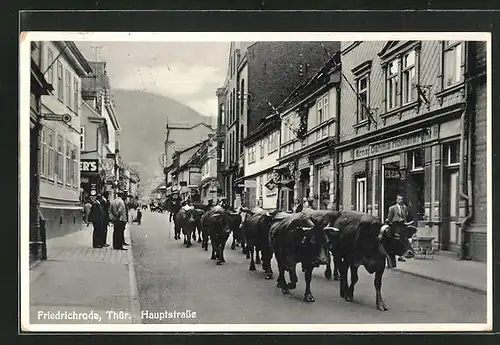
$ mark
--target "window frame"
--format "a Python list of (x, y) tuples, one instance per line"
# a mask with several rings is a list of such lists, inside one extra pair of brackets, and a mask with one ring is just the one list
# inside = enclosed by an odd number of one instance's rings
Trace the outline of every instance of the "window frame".
[(47, 78), (49, 82), (49, 83), (53, 84), (54, 78), (53, 68), (54, 56), (53, 52), (49, 46), (47, 49)]
[[(442, 63), (442, 67), (441, 71), (442, 75), (442, 90), (445, 90), (451, 88), (464, 82), (465, 66), (465, 42), (463, 41), (442, 41), (442, 57), (441, 59)], [(448, 85), (446, 78), (446, 73), (447, 71), (445, 61), (446, 63), (446, 53), (451, 51), (455, 51), (456, 47), (460, 47), (460, 61), (458, 61), (459, 65), (454, 65), (454, 72), (457, 72), (457, 67), (460, 71), (459, 76), (459, 81), (455, 80), (453, 83)], [(455, 62), (457, 62), (456, 55), (455, 56)], [(449, 44), (448, 42), (453, 42)]]
[[(401, 88), (401, 69), (402, 65), (400, 56), (392, 59), (387, 62), (386, 67), (385, 77), (386, 101), (386, 111), (390, 111), (395, 109), (401, 106), (400, 96), (401, 94), (400, 90)], [(389, 85), (394, 78), (396, 81), (396, 86), (394, 89), (394, 95), (389, 94)], [(395, 73), (391, 73), (390, 68), (393, 62), (397, 66), (397, 70)], [(389, 101), (391, 96), (394, 96), (394, 104), (391, 105)]]
[(65, 77), (65, 103), (67, 107), (71, 110), (72, 110), (73, 104), (72, 81), (72, 77), (70, 72), (69, 69), (65, 69), (64, 75)]
[(446, 167), (455, 167), (460, 165), (460, 158), (459, 158), (457, 162), (452, 163), (451, 158), (452, 158), (451, 149), (452, 145), (457, 145), (458, 157), (460, 157), (460, 144), (460, 140), (454, 140), (449, 142), (444, 143), (445, 164)]
[(65, 157), (64, 149), (64, 145), (65, 141), (63, 136), (59, 135), (57, 135), (55, 149), (55, 179), (58, 184), (63, 185), (65, 181), (64, 165), (65, 163), (64, 157)]
[(81, 126), (80, 137), (80, 149), (81, 151), (85, 151), (86, 138), (85, 137), (86, 134), (85, 129), (86, 131), (85, 126)]
[(256, 146), (257, 145), (253, 144), (252, 145), (248, 147), (248, 164), (250, 164), (255, 163), (256, 159)]
[(259, 146), (259, 153), (260, 159), (263, 159), (265, 155), (265, 146), (264, 139), (262, 139), (261, 141), (260, 139)]
[(64, 96), (64, 71), (62, 63), (58, 58), (56, 65), (57, 63), (57, 96), (59, 100), (60, 100), (63, 104), (65, 99)]
[[(410, 172), (419, 172), (424, 170), (425, 162), (425, 152), (423, 148), (419, 148), (409, 152), (410, 164)], [(418, 151), (419, 152), (421, 153), (422, 161), (422, 165), (420, 166), (416, 166), (415, 160), (415, 155)]]
[[(47, 177), (50, 181), (54, 182), (55, 180), (55, 148), (54, 149), (55, 144), (55, 140), (56, 132), (51, 129), (47, 128), (47, 165), (48, 169), (47, 173)], [(48, 141), (49, 137), (52, 137), (52, 141)]]
[(73, 178), (72, 183), (72, 185), (75, 189), (79, 187), (79, 166), (78, 161), (79, 163), (78, 147), (77, 145), (73, 145), (72, 156), (73, 165), (72, 174)]
[(41, 140), (40, 161), (40, 175), (43, 179), (44, 178), (48, 176), (48, 148), (46, 140), (46, 132), (47, 134), (45, 127), (42, 127), (41, 132)]
[[(356, 92), (357, 98), (356, 96), (357, 110), (357, 123), (362, 123), (368, 120), (368, 114), (365, 113), (366, 112), (365, 107), (362, 106), (362, 101), (360, 100), (362, 92), (366, 92), (366, 108), (370, 109), (370, 75), (371, 71), (367, 71), (367, 72), (360, 75), (356, 77)], [(366, 88), (360, 90), (360, 85), (362, 80), (366, 79)], [(363, 116), (364, 113), (364, 117)]]
[(75, 75), (73, 78), (73, 109), (76, 115), (78, 115), (79, 107), (80, 109), (79, 98), (79, 88), (78, 79)]
[[(356, 206), (355, 204), (356, 211), (366, 213), (367, 211), (367, 205), (368, 197), (367, 193), (368, 189), (368, 181), (366, 176), (359, 176), (357, 177), (356, 178)], [(360, 185), (363, 184), (363, 193), (364, 199), (363, 197), (363, 202), (361, 205)]]
[(72, 186), (71, 182), (71, 178), (70, 176), (72, 164), (71, 153), (72, 145), (70, 141), (66, 140), (65, 155), (65, 182), (66, 186), (70, 187)]
[[(417, 100), (416, 89), (418, 73), (417, 70), (417, 49), (413, 48), (403, 54), (401, 59), (401, 78), (400, 82), (401, 86), (401, 105), (403, 106), (411, 103)], [(414, 56), (412, 65), (405, 66), (405, 58), (413, 53)], [(410, 79), (412, 69), (414, 74), (413, 80), (416, 82), (412, 85), (410, 84), (411, 78)], [(405, 89), (405, 74), (408, 74), (408, 84)], [(405, 94), (407, 98), (405, 101)]]

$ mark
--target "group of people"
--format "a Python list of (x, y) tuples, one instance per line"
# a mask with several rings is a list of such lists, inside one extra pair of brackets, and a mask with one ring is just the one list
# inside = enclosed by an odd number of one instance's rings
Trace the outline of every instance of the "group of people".
[(92, 222), (93, 228), (92, 244), (94, 248), (110, 247), (106, 244), (109, 224), (113, 224), (113, 249), (120, 250), (127, 250), (124, 246), (130, 245), (124, 241), (124, 232), (128, 221), (129, 207), (125, 201), (127, 198), (127, 191), (119, 191), (115, 199), (110, 202), (108, 198), (108, 192), (104, 192), (96, 196), (91, 196), (84, 206), (84, 218), (88, 225)]

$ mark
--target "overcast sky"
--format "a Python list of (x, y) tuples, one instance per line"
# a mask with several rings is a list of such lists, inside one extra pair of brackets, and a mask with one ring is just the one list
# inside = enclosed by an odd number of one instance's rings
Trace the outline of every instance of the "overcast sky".
[(215, 116), (217, 109), (216, 89), (223, 85), (225, 76), (229, 50), (229, 42), (165, 42), (76, 42), (86, 59), (90, 61), (96, 61), (96, 47), (100, 47), (97, 51), (97, 61), (106, 61), (108, 74), (112, 88), (117, 88), (131, 90), (142, 90), (171, 97), (189, 106), (204, 115)]

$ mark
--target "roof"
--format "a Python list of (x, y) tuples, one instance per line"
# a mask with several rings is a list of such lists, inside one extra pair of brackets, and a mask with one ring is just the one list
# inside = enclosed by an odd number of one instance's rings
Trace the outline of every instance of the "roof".
[(242, 140), (243, 145), (251, 144), (264, 137), (268, 135), (272, 131), (280, 128), (280, 118), (277, 113), (275, 113), (263, 119), (259, 125), (252, 132), (247, 135), (245, 139)]
[(79, 49), (73, 41), (65, 41), (69, 49), (75, 56), (77, 60), (81, 65), (85, 72), (88, 74), (93, 72), (92, 68)]
[(179, 123), (169, 124), (167, 120), (166, 128), (169, 130), (176, 130), (174, 129), (181, 130), (187, 130), (192, 129), (201, 125), (203, 125), (207, 127), (208, 128), (212, 129), (211, 125), (207, 124), (204, 122), (200, 122), (193, 125), (184, 123)]

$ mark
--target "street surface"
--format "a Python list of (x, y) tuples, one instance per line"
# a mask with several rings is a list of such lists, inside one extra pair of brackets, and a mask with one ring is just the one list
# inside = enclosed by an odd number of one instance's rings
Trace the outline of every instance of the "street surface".
[(230, 248), (231, 236), (228, 242), (225, 253), (226, 263), (222, 266), (216, 266), (215, 260), (210, 260), (211, 246), (208, 252), (203, 251), (199, 243), (194, 243), (192, 248), (185, 248), (181, 240), (173, 240), (173, 228), (168, 221), (168, 213), (161, 214), (145, 211), (142, 225), (132, 227), (131, 236), (141, 312), (186, 311), (196, 312), (196, 318), (162, 320), (142, 318), (142, 323), (198, 323), (202, 324), (217, 323), (223, 324), (294, 323), (300, 324), (371, 323), (486, 323), (486, 296), (464, 289), (435, 282), (396, 271), (385, 270), (381, 292), (390, 311), (382, 312), (375, 309), (375, 291), (373, 283), (374, 276), (367, 273), (362, 266), (359, 270), (359, 280), (355, 288), (354, 302), (349, 303), (339, 297), (339, 282), (325, 280), (323, 267), (314, 270), (311, 287), (316, 303), (304, 303), (303, 298), (305, 285), (303, 273), (298, 265), (299, 282), (290, 295), (283, 295), (276, 286), (277, 270), (276, 263), (273, 258), (274, 280), (265, 280), (261, 266), (257, 264), (257, 271), (248, 271), (249, 262), (238, 247), (233, 252)]

